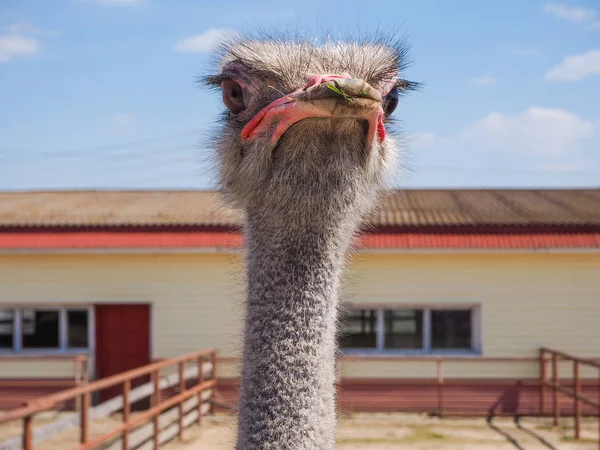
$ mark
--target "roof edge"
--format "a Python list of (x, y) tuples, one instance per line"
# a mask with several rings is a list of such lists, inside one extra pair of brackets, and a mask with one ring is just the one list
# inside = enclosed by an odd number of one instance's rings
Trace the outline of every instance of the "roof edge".
[[(373, 234), (404, 234), (408, 233), (427, 234), (527, 234), (551, 234), (600, 233), (600, 224), (491, 224), (438, 225), (386, 226), (366, 225), (361, 228), (358, 235)], [(0, 234), (23, 233), (57, 234), (72, 233), (87, 233), (91, 232), (100, 233), (194, 233), (202, 232), (211, 233), (243, 233), (243, 226), (227, 225), (180, 224), (142, 224), (74, 225), (69, 224), (59, 225), (20, 225), (0, 226)]]
[[(160, 193), (196, 193), (219, 194), (220, 190), (213, 188), (74, 188), (53, 188), (51, 189), (0, 189), (0, 194), (35, 194), (46, 193), (50, 194), (57, 193), (145, 193), (149, 192)], [(600, 186), (589, 185), (589, 186), (566, 187), (564, 186), (496, 186), (492, 187), (480, 186), (456, 187), (458, 186), (434, 187), (397, 187), (388, 189), (384, 192), (384, 196), (389, 193), (406, 192), (446, 192), (450, 191), (457, 192), (484, 191), (490, 192), (499, 191), (596, 191), (600, 191)]]

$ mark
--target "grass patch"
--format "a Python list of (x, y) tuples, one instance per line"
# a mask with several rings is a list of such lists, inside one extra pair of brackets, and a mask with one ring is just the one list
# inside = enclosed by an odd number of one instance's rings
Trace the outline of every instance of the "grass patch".
[(340, 438), (336, 440), (336, 444), (379, 444), (400, 443), (406, 440), (403, 438), (372, 438), (364, 437), (366, 438), (357, 437), (355, 438)]
[(561, 441), (566, 442), (578, 443), (587, 444), (593, 444), (598, 442), (598, 440), (594, 438), (584, 437), (576, 440), (574, 436), (562, 436), (560, 439)]
[(421, 441), (428, 440), (437, 440), (444, 439), (447, 437), (443, 434), (438, 432), (431, 431), (428, 427), (420, 426), (414, 428), (412, 436), (408, 439)]
[(364, 437), (357, 436), (355, 437), (340, 437), (336, 440), (337, 444), (401, 444), (412, 444), (426, 441), (447, 439), (448, 437), (441, 433), (432, 431), (422, 425), (418, 427), (411, 428), (412, 433), (402, 436), (398, 436)]
[(352, 98), (347, 95), (343, 90), (333, 85), (329, 84), (328, 86), (327, 84), (327, 88), (343, 97), (348, 103), (352, 103)]

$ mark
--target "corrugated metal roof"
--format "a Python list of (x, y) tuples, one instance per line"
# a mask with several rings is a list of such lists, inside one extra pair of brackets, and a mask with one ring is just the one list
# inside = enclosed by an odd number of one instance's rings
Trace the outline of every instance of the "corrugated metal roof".
[(239, 215), (224, 207), (218, 195), (212, 191), (44, 191), (42, 192), (0, 192), (0, 226), (152, 226), (169, 226), (173, 225), (200, 226), (229, 226), (239, 222)]
[[(473, 226), (484, 225), (532, 225), (536, 226), (569, 225), (600, 225), (600, 189), (411, 189), (392, 191), (369, 220), (372, 225), (383, 227)], [(223, 206), (217, 193), (213, 191), (149, 191), (54, 191), (32, 192), (0, 192), (0, 227), (63, 226), (69, 227), (94, 226), (229, 226), (239, 224), (241, 216)]]
[(383, 203), (373, 218), (374, 224), (382, 226), (414, 226), (419, 227), (432, 226), (506, 225), (600, 225), (600, 190), (594, 189), (453, 189), (443, 190), (415, 190), (395, 191)]

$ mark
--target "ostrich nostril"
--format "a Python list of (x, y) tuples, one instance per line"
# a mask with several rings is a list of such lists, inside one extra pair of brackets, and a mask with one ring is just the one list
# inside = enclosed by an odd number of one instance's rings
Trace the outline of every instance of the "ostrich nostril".
[(342, 79), (338, 79), (332, 80), (332, 82), (338, 90), (342, 92), (349, 97), (362, 98), (378, 101), (382, 101), (382, 97), (380, 92), (365, 81), (361, 79), (353, 78), (344, 78)]

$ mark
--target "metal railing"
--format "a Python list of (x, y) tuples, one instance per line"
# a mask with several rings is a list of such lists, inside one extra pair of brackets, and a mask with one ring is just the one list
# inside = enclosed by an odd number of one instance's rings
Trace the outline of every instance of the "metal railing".
[[(411, 372), (407, 369), (411, 364), (426, 365), (428, 370), (422, 370), (415, 378), (395, 377), (369, 380), (372, 384), (392, 382), (399, 385), (416, 385), (430, 387), (435, 387), (435, 394), (430, 391), (423, 397), (429, 399), (426, 409), (414, 409), (414, 412), (424, 412), (441, 417), (462, 416), (479, 416), (514, 415), (518, 412), (497, 412), (498, 404), (505, 399), (500, 397), (496, 403), (491, 405), (486, 401), (490, 399), (481, 400), (481, 404), (477, 407), (472, 406), (473, 400), (479, 400), (476, 394), (461, 397), (461, 401), (457, 404), (457, 394), (452, 392), (457, 388), (467, 388), (471, 386), (472, 379), (464, 379), (464, 375), (456, 376), (448, 376), (448, 372), (456, 371), (458, 365), (464, 367), (465, 365), (494, 367), (499, 364), (508, 365), (530, 365), (532, 373), (535, 373), (538, 362), (536, 357), (495, 357), (433, 356), (385, 355), (378, 356), (370, 355), (340, 355), (336, 361), (336, 377), (339, 393), (343, 390), (339, 386), (344, 386), (345, 382), (351, 382), (353, 378), (344, 378), (343, 373), (345, 364), (359, 361), (363, 364), (395, 363), (399, 365), (406, 374)], [(481, 377), (491, 384), (499, 386), (499, 392), (507, 390), (512, 386), (529, 389), (531, 382), (522, 386), (518, 379), (498, 377), (485, 377)]]
[[(216, 384), (216, 350), (210, 349), (168, 359), (56, 393), (39, 398), (30, 402), (26, 406), (12, 410), (0, 416), (0, 425), (15, 420), (23, 420), (22, 450), (32, 450), (34, 443), (33, 417), (40, 412), (55, 409), (59, 405), (72, 400), (79, 400), (79, 422), (80, 429), (78, 450), (90, 450), (120, 437), (123, 449), (129, 449), (129, 438), (132, 431), (150, 421), (153, 422), (152, 438), (155, 450), (159, 447), (160, 424), (159, 420), (162, 413), (173, 408), (178, 407), (178, 417), (177, 434), (181, 439), (184, 428), (184, 403), (197, 395), (198, 401), (197, 424), (202, 421), (203, 393), (210, 389), (214, 391)], [(121, 386), (117, 409), (122, 409), (123, 417), (122, 424), (108, 432), (92, 439), (90, 437), (90, 412), (96, 412), (92, 407), (92, 394), (111, 388)], [(151, 377), (147, 392), (151, 394), (151, 405), (147, 410), (132, 417), (131, 405), (134, 401), (132, 394), (134, 390), (138, 390), (136, 397), (140, 398), (140, 387), (132, 388), (132, 382), (142, 377)], [(161, 370), (175, 368), (178, 384), (176, 394), (170, 398), (162, 399)], [(195, 376), (197, 370), (197, 378), (191, 387), (186, 382), (186, 364), (197, 365), (192, 371)], [(206, 379), (205, 374), (207, 365), (211, 368), (211, 376)], [(114, 406), (109, 405), (108, 409), (104, 406), (105, 411), (115, 410)], [(106, 401), (105, 405), (111, 403), (115, 404), (114, 399)], [(208, 411), (215, 412), (212, 402)], [(104, 407), (100, 405), (94, 408)]]
[[(581, 367), (589, 367), (598, 369), (598, 388), (600, 391), (600, 363), (596, 361), (581, 358), (559, 351), (547, 348), (541, 348), (539, 353), (540, 369), (540, 410), (541, 414), (545, 414), (546, 410), (546, 388), (550, 388), (552, 396), (552, 409), (553, 425), (558, 428), (560, 420), (559, 392), (573, 399), (573, 416), (576, 440), (581, 439), (582, 403), (597, 411), (599, 427), (599, 437), (598, 441), (600, 449), (600, 397), (597, 402), (581, 394), (582, 390)], [(561, 380), (559, 373), (559, 361), (566, 361), (572, 363), (572, 389), (565, 387)], [(549, 361), (551, 365), (551, 376), (549, 381), (547, 366)]]

